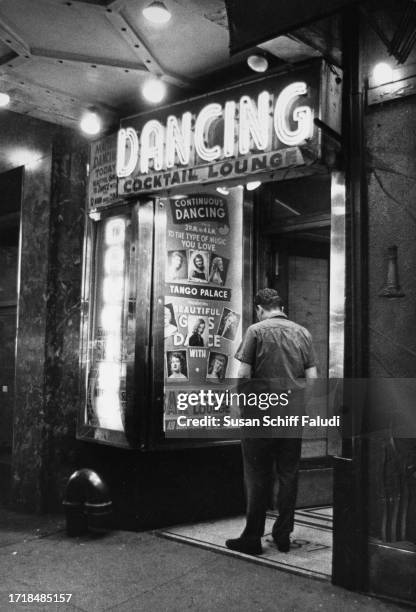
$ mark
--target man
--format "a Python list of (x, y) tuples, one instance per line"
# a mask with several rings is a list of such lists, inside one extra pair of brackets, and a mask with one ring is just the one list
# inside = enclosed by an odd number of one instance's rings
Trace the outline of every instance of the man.
[[(227, 540), (225, 544), (228, 548), (249, 554), (262, 554), (261, 537), (263, 536), (274, 460), (276, 461), (279, 480), (278, 507), (279, 516), (273, 527), (272, 536), (280, 552), (288, 552), (290, 548), (290, 534), (293, 530), (298, 471), (301, 452), (301, 431), (296, 429), (288, 435), (270, 438), (242, 439), (242, 448), (247, 504), (245, 529), (239, 538)], [(291, 398), (296, 395), (302, 403), (303, 389), (310, 380), (317, 377), (317, 371), (311, 335), (305, 328), (287, 319), (281, 307), (281, 299), (274, 289), (262, 289), (254, 298), (259, 322), (250, 326), (235, 356), (241, 363), (237, 374), (238, 378), (249, 378), (267, 380), (279, 378), (284, 386), (280, 391), (291, 391), (286, 413), (290, 415)]]

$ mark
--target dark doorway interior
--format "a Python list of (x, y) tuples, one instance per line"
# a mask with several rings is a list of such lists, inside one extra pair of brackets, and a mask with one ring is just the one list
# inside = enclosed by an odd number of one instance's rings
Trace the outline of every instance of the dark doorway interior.
[(0, 501), (6, 501), (10, 478), (10, 470), (13, 436), (13, 417), (15, 374), (15, 345), (17, 325), (17, 305), (19, 234), (21, 200), (22, 186), (22, 168), (4, 173), (0, 175), (0, 487), (1, 493)]
[[(256, 288), (267, 286), (277, 289), (282, 298), (286, 313), (290, 319), (307, 328), (312, 333), (318, 364), (318, 374), (321, 379), (327, 379), (331, 357), (330, 327), (331, 217), (331, 175), (315, 175), (285, 181), (264, 183), (256, 195), (258, 215), (258, 243), (256, 281)], [(330, 456), (336, 453), (339, 445), (338, 434), (323, 427), (308, 430), (308, 437), (304, 436), (302, 447), (302, 465), (300, 475), (298, 498), (298, 507), (328, 506), (332, 503), (333, 476)], [(323, 396), (318, 406), (315, 399), (312, 409), (318, 414), (326, 415), (329, 409), (327, 397)]]
[[(321, 227), (278, 235), (272, 242), (272, 251), (277, 273), (273, 280), (272, 284), (282, 297), (288, 317), (308, 329), (312, 333), (317, 360), (319, 377), (328, 378), (329, 336), (329, 275), (330, 253), (330, 227)], [(327, 431), (319, 428), (314, 436), (303, 441), (302, 454), (303, 458), (322, 457), (327, 457)], [(319, 414), (325, 414), (327, 410), (323, 406)]]

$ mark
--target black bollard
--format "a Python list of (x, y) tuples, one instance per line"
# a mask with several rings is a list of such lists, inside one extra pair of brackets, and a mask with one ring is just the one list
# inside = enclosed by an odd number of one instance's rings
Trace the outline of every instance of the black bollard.
[(68, 537), (74, 537), (85, 534), (90, 530), (96, 532), (108, 531), (111, 527), (112, 503), (107, 486), (101, 477), (94, 471), (90, 469), (84, 468), (73, 473), (69, 479), (66, 488), (65, 498), (63, 502), (66, 516), (66, 529)]

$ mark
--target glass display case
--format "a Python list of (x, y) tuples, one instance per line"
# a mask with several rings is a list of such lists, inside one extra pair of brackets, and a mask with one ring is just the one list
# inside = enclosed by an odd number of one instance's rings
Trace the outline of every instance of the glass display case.
[(251, 322), (251, 243), (251, 204), (244, 200), (244, 189), (240, 186), (229, 189), (227, 195), (220, 195), (213, 185), (202, 190), (187, 188), (187, 194), (125, 203), (121, 206), (90, 213), (87, 222), (84, 263), (81, 365), (83, 402), (78, 423), (78, 437), (84, 440), (142, 449), (185, 443), (175, 431), (176, 412), (172, 408), (177, 394), (205, 386), (220, 385), (223, 380), (233, 378), (237, 362), (233, 358), (246, 325)]

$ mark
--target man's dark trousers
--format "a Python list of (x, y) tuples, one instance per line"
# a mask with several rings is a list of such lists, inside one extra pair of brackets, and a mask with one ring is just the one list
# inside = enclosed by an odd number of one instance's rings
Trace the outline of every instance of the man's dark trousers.
[(274, 461), (276, 462), (279, 484), (278, 500), (277, 501), (279, 516), (274, 525), (272, 534), (275, 539), (282, 539), (288, 537), (294, 526), (294, 516), (297, 492), (298, 472), (301, 453), (301, 432), (297, 437), (242, 439), (242, 448), (244, 471), (244, 476), (247, 500), (246, 525), (242, 535), (248, 537), (262, 537), (264, 533), (266, 513), (269, 504)]

